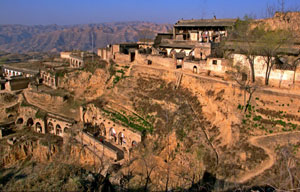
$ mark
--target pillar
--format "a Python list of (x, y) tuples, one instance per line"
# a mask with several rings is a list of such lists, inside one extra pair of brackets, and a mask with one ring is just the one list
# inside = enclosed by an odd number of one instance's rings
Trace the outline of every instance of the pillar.
[(199, 31), (199, 40), (201, 43), (203, 39), (202, 38), (202, 31)]
[[(209, 31), (209, 39), (211, 42), (213, 38), (212, 37), (213, 31)], [(209, 41), (208, 40), (208, 42), (209, 42)]]

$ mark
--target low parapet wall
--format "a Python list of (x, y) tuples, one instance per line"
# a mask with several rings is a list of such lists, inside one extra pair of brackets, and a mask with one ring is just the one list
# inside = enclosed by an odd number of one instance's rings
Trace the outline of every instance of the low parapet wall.
[(90, 150), (95, 152), (95, 153), (101, 157), (103, 155), (107, 157), (111, 158), (115, 160), (120, 160), (124, 158), (124, 153), (120, 150), (116, 148), (109, 147), (109, 146), (104, 144), (98, 140), (93, 137), (93, 136), (89, 134), (84, 132), (80, 132), (77, 137), (77, 139), (80, 143), (81, 142), (86, 145)]

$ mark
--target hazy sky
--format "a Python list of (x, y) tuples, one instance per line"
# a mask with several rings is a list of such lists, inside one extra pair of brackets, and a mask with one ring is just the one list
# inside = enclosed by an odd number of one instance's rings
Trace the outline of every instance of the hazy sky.
[[(219, 18), (231, 18), (242, 17), (246, 14), (251, 14), (259, 17), (263, 16), (266, 9), (266, 4), (277, 4), (279, 0), (0, 0), (0, 24), (23, 24), (30, 25), (41, 24), (45, 25), (50, 24), (57, 24), (61, 25), (68, 24), (82, 24), (108, 22), (125, 21), (147, 21), (161, 23), (173, 23), (182, 18), (186, 19), (197, 18), (212, 18), (214, 14)], [(300, 0), (285, 0), (287, 8), (299, 6)]]

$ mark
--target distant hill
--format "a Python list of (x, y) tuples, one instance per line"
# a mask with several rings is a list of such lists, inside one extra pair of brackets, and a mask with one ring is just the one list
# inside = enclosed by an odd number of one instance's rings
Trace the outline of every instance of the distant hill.
[(0, 51), (15, 53), (38, 52), (57, 52), (76, 49), (85, 50), (92, 50), (92, 37), (93, 35), (95, 48), (105, 47), (108, 44), (124, 42), (136, 41), (142, 38), (153, 38), (157, 32), (166, 32), (172, 29), (172, 24), (159, 24), (147, 22), (118, 22), (116, 23), (88, 24), (84, 25), (70, 25), (66, 26), (52, 25), (45, 25), (47, 26), (39, 25), (32, 26), (20, 25), (0, 25)]

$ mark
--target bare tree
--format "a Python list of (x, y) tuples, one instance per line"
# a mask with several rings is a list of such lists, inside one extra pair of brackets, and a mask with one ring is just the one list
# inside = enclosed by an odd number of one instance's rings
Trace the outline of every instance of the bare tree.
[(243, 20), (238, 20), (230, 33), (230, 37), (228, 38), (227, 43), (231, 46), (234, 51), (242, 54), (245, 55), (247, 61), (248, 61), (251, 72), (251, 80), (253, 84), (255, 81), (255, 76), (254, 63), (257, 52), (256, 40), (259, 36), (261, 34), (259, 34), (255, 31), (251, 30), (251, 26), (250, 25), (252, 21), (252, 19), (246, 16)]
[(265, 85), (268, 85), (271, 72), (272, 69), (275, 64), (275, 58), (277, 58), (280, 53), (280, 49), (285, 47), (286, 48), (294, 42), (290, 41), (292, 40), (292, 35), (288, 32), (290, 31), (280, 30), (270, 30), (265, 26), (261, 26), (256, 29), (256, 30), (260, 31), (259, 34), (260, 34), (260, 38), (258, 40), (257, 47), (258, 51), (256, 51), (262, 55), (263, 55), (264, 61), (266, 65), (265, 80)]
[[(258, 86), (247, 79), (248, 69), (240, 63), (238, 63), (233, 66), (231, 66), (232, 70), (228, 72), (231, 76), (237, 83), (244, 92), (244, 107), (243, 105), (244, 112), (246, 112), (251, 103), (252, 98), (255, 91), (257, 90)], [(248, 97), (247, 99), (247, 95), (248, 93)]]

